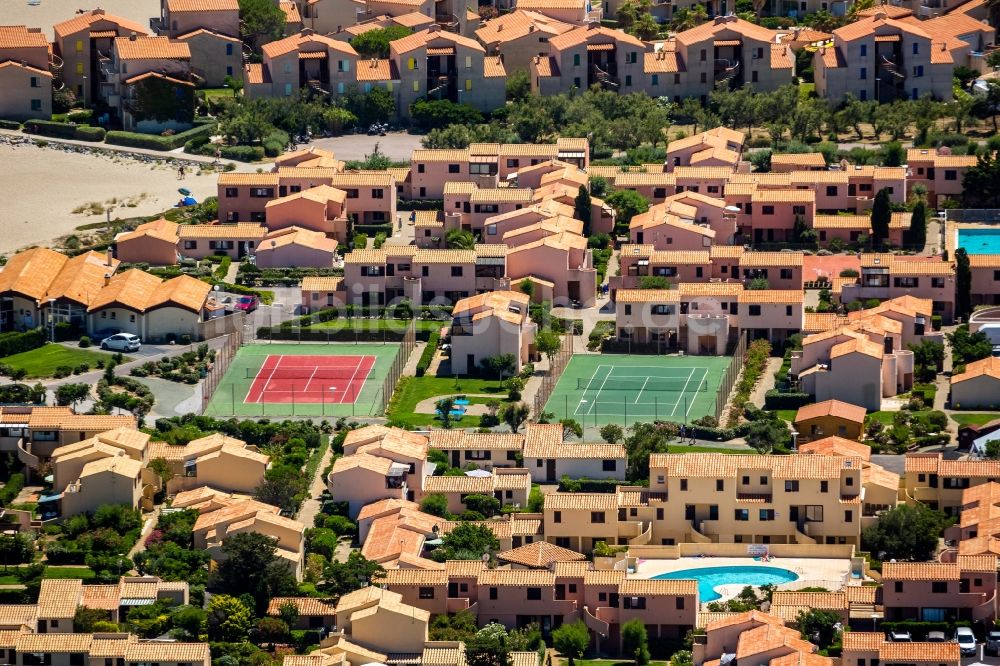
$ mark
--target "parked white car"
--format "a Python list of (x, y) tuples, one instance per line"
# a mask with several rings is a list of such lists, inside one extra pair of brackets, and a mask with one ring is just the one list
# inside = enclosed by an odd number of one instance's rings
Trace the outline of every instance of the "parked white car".
[(141, 347), (141, 341), (139, 337), (133, 334), (123, 333), (118, 333), (105, 338), (101, 343), (101, 349), (108, 350), (130, 352), (138, 351)]
[(968, 627), (957, 627), (955, 633), (955, 638), (960, 648), (960, 652), (962, 656), (975, 656), (977, 652), (977, 642), (973, 631)]

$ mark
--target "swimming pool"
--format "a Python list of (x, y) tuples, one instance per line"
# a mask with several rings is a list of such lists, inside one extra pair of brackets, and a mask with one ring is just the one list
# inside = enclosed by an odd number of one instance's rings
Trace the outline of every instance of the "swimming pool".
[(768, 584), (777, 585), (794, 581), (800, 577), (790, 570), (777, 567), (761, 566), (724, 566), (680, 570), (654, 576), (655, 579), (680, 580), (696, 580), (698, 585), (699, 599), (701, 603), (718, 600), (722, 596), (715, 591), (716, 587), (726, 585), (747, 585), (758, 587)]
[(958, 237), (957, 247), (964, 248), (968, 254), (1000, 254), (1000, 227), (996, 228), (961, 228), (957, 229)]

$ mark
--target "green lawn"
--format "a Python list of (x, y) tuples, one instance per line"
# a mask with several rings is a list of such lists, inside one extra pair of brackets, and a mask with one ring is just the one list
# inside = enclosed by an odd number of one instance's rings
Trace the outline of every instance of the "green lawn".
[[(387, 412), (387, 416), (393, 425), (404, 427), (439, 425), (440, 421), (431, 414), (419, 414), (414, 411), (418, 403), (426, 399), (455, 394), (487, 394), (496, 395), (497, 399), (506, 400), (507, 390), (500, 388), (498, 380), (463, 377), (458, 378), (426, 376), (422, 377), (404, 377), (399, 382)], [(453, 427), (469, 428), (479, 426), (480, 416), (465, 416), (453, 422)], [(469, 397), (471, 403), (484, 403), (488, 398)]]
[(234, 91), (230, 88), (208, 88), (198, 91), (204, 94), (206, 99), (222, 98), (227, 99), (234, 99)]
[(893, 423), (894, 414), (897, 412), (891, 411), (879, 411), (868, 414), (867, 417), (880, 422), (887, 426), (891, 426)]
[(950, 416), (959, 426), (982, 425), (998, 418), (1000, 418), (1000, 414), (994, 413), (956, 413), (952, 412)]
[[(89, 581), (94, 579), (96, 575), (94, 571), (87, 567), (69, 567), (47, 566), (43, 574), (43, 578), (48, 579), (81, 579), (85, 581)], [(10, 566), (5, 573), (3, 569), (0, 569), (0, 585), (16, 585), (22, 582), (15, 572), (22, 567)]]
[[(0, 359), (0, 364), (8, 365), (15, 369), (25, 369), (28, 378), (51, 377), (59, 366), (69, 366), (74, 368), (85, 363), (89, 364), (91, 370), (97, 369), (97, 361), (101, 360), (108, 361), (112, 355), (104, 352), (69, 347), (59, 344), (50, 343), (42, 347), (6, 357)], [(126, 356), (125, 361), (132, 360)]]
[(781, 409), (777, 410), (771, 410), (776, 414), (783, 420), (790, 423), (794, 422), (798, 410), (792, 409)]

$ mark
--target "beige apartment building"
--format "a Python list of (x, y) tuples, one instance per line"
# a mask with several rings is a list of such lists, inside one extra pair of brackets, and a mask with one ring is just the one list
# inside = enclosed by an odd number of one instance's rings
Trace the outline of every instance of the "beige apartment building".
[[(186, 43), (159, 36), (141, 36), (131, 33), (127, 36), (117, 37), (113, 40), (111, 54), (97, 55), (101, 81), (100, 98), (115, 110), (126, 130), (158, 133), (169, 129), (178, 131), (189, 128), (194, 109), (193, 89), (196, 85), (192, 78), (190, 46)], [(154, 78), (177, 89), (179, 95), (189, 95), (191, 102), (190, 114), (186, 117), (161, 120), (150, 117), (138, 117), (132, 111), (140, 106), (136, 103), (139, 86), (149, 78)]]
[(538, 326), (530, 319), (528, 309), (529, 297), (523, 293), (511, 291), (493, 291), (461, 299), (455, 304), (452, 314), (453, 318), (450, 331), (452, 372), (461, 375), (472, 374), (479, 370), (484, 359), (502, 354), (511, 354), (516, 360), (517, 371), (532, 358), (534, 338)]
[(729, 456), (717, 454), (654, 454), (650, 460), (650, 489), (620, 487), (617, 493), (553, 493), (547, 496), (544, 508), (544, 539), (562, 547), (589, 553), (598, 541), (621, 545), (674, 544), (689, 542), (748, 543), (859, 544), (864, 517), (873, 515), (879, 507), (864, 500), (866, 488), (892, 482), (872, 474), (864, 475), (862, 458), (829, 456)]
[(997, 615), (997, 556), (992, 554), (980, 555), (959, 555), (954, 563), (932, 562), (886, 562), (882, 569), (883, 598), (887, 620), (906, 620), (931, 621), (962, 620), (992, 623)]
[(874, 100), (880, 103), (889, 103), (897, 99), (918, 99), (926, 94), (938, 99), (950, 100), (952, 96), (952, 73), (955, 65), (964, 64), (955, 58), (968, 51), (968, 44), (959, 40), (945, 40), (925, 29), (919, 21), (889, 18), (884, 12), (858, 20), (834, 31), (832, 45), (819, 48), (814, 57), (816, 91), (819, 96), (837, 103), (843, 101), (848, 94), (859, 100)]
[(113, 41), (119, 37), (127, 37), (133, 34), (144, 36), (148, 34), (146, 27), (129, 20), (106, 13), (103, 9), (97, 8), (77, 15), (73, 18), (54, 25), (53, 54), (62, 60), (61, 80), (88, 106), (100, 97), (101, 78), (100, 71), (102, 60), (109, 57), (113, 49)]
[(535, 56), (528, 65), (533, 92), (545, 95), (557, 94), (573, 90), (587, 90), (592, 85), (606, 86), (624, 94), (642, 91), (644, 83), (643, 55), (650, 47), (637, 38), (622, 31), (603, 27), (595, 22), (569, 30), (549, 39), (547, 54)]
[(977, 164), (976, 156), (972, 155), (951, 155), (948, 151), (934, 148), (907, 150), (907, 185), (911, 190), (917, 183), (927, 188), (927, 200), (932, 207), (945, 199), (960, 199), (962, 194), (962, 184), (966, 171)]
[(0, 87), (5, 93), (0, 99), (0, 118), (23, 120), (34, 118), (49, 119), (52, 112), (52, 93), (54, 84), (58, 85), (54, 72), (61, 75), (62, 60), (50, 53), (48, 40), (39, 28), (29, 28), (21, 26), (0, 26)]
[(888, 300), (906, 296), (922, 301), (931, 300), (932, 315), (939, 315), (945, 324), (951, 323), (954, 317), (955, 287), (955, 268), (952, 262), (933, 257), (925, 259), (881, 253), (862, 254), (860, 275), (855, 281), (842, 283), (841, 303), (874, 298)]
[(271, 459), (255, 447), (239, 440), (217, 432), (191, 441), (183, 446), (175, 446), (160, 442), (152, 442), (148, 448), (147, 454), (150, 460), (159, 458), (167, 461), (172, 477), (167, 480), (167, 492), (172, 494), (206, 486), (222, 491), (251, 494), (262, 481)]
[(0, 451), (16, 452), (19, 460), (31, 470), (37, 468), (42, 461), (47, 461), (59, 447), (82, 441), (117, 428), (135, 429), (136, 417), (129, 415), (104, 415), (76, 414), (70, 407), (20, 406), (5, 406), (0, 409)]
[(993, 460), (945, 460), (941, 454), (929, 453), (916, 453), (905, 456), (905, 494), (900, 497), (909, 502), (921, 502), (948, 515), (958, 515), (964, 503), (963, 494), (967, 489), (974, 488), (1000, 478), (1000, 463)]
[(989, 357), (965, 365), (965, 372), (951, 376), (951, 402), (956, 408), (967, 409), (977, 408), (994, 410), (1000, 407), (1000, 360), (995, 357)]
[(903, 663), (924, 666), (958, 666), (961, 661), (959, 646), (954, 642), (894, 642), (887, 640), (883, 632), (871, 632), (851, 631), (844, 633), (842, 659), (843, 666), (862, 666), (876, 661), (880, 663), (894, 664)]
[(240, 37), (240, 25), (239, 6), (237, 0), (161, 0), (161, 16), (150, 23), (159, 34), (187, 44), (191, 53), (191, 72), (197, 84), (209, 87), (222, 87), (227, 76), (238, 80), (242, 77), (243, 63), (243, 46)]
[(574, 29), (574, 25), (549, 17), (542, 13), (519, 8), (509, 13), (486, 21), (475, 32), (476, 37), (486, 48), (488, 53), (503, 56), (504, 66), (508, 72), (528, 70), (534, 57), (548, 55), (548, 41), (554, 37)]

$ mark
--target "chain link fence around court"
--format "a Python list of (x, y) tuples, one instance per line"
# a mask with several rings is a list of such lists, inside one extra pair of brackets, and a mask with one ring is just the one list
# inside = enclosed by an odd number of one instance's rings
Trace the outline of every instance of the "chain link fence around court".
[(533, 406), (533, 414), (537, 417), (542, 414), (544, 407), (573, 355), (573, 334), (569, 333), (561, 337), (561, 347), (551, 359), (548, 373), (543, 377), (541, 386), (535, 396)]
[[(239, 341), (226, 343), (223, 363), (217, 365), (206, 379), (203, 395), (203, 413), (213, 416), (263, 417), (357, 417), (366, 418), (383, 416), (415, 346), (416, 330), (412, 320), (401, 333), (384, 339), (372, 339), (361, 332), (354, 341), (308, 342), (297, 338), (269, 341), (258, 339), (245, 343), (238, 362), (230, 369)], [(331, 356), (372, 355), (376, 357), (370, 379), (362, 383), (350, 373), (341, 377), (348, 382), (338, 390), (344, 395), (328, 394), (321, 381), (340, 377), (337, 370), (320, 366), (314, 372), (305, 366), (300, 372), (281, 373), (288, 385), (280, 401), (266, 401), (271, 392), (262, 392), (258, 399), (247, 399), (262, 370), (261, 362), (269, 353), (291, 358), (297, 355), (311, 355), (313, 349), (317, 354), (335, 352)], [(391, 344), (397, 347), (391, 352), (387, 349)]]
[(732, 354), (732, 358), (723, 375), (716, 397), (715, 411), (714, 415), (717, 421), (721, 424), (723, 414), (728, 403), (733, 387), (744, 364), (747, 345), (746, 331), (740, 333), (740, 335)]
[(232, 360), (243, 343), (243, 335), (242, 328), (237, 328), (234, 332), (228, 335), (222, 348), (217, 352), (215, 361), (206, 376), (202, 384), (202, 413), (204, 413), (212, 396), (216, 391)]

